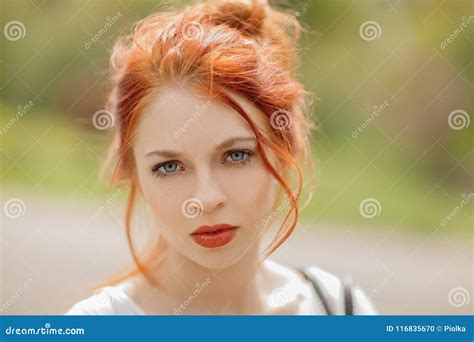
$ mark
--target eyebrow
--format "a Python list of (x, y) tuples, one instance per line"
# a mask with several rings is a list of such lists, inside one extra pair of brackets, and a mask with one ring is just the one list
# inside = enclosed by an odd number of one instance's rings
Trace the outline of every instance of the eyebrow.
[[(219, 150), (223, 150), (229, 148), (237, 143), (241, 142), (250, 141), (256, 141), (256, 137), (235, 137), (226, 140), (218, 145), (216, 149)], [(146, 157), (153, 155), (157, 155), (169, 158), (178, 157), (182, 155), (180, 152), (171, 150), (155, 150), (145, 154), (145, 158)]]

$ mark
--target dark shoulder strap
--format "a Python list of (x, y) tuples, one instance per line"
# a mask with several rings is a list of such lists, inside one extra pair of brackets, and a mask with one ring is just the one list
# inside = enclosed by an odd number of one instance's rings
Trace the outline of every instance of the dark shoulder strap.
[[(304, 268), (296, 268), (312, 285), (316, 293), (320, 299), (323, 305), (325, 310), (328, 315), (334, 315), (322, 290), (318, 280), (314, 275), (314, 274), (308, 271)], [(345, 275), (341, 280), (343, 288), (344, 298), (344, 309), (346, 315), (354, 315), (353, 302), (353, 296), (352, 292), (353, 282), (351, 276)]]
[(352, 283), (352, 279), (350, 276), (346, 275), (347, 276), (342, 277), (342, 281), (344, 292), (345, 312), (346, 315), (354, 315), (353, 304), (353, 300), (352, 287), (353, 287)]
[(330, 308), (326, 298), (322, 290), (318, 280), (312, 273), (308, 271), (304, 268), (297, 268), (297, 272), (298, 270), (312, 285), (317, 295), (320, 299), (322, 303), (327, 314), (328, 315), (333, 315), (332, 311)]

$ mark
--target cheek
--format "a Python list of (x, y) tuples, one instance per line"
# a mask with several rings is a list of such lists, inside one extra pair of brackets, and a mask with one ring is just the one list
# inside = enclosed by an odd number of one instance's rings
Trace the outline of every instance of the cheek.
[(226, 177), (224, 186), (228, 196), (229, 204), (232, 209), (237, 211), (236, 215), (243, 215), (240, 217), (247, 217), (252, 221), (262, 218), (271, 207), (273, 196), (272, 188), (273, 182), (273, 178), (269, 172), (260, 164), (251, 166), (247, 170), (233, 173), (231, 177)]
[(154, 176), (146, 175), (142, 175), (140, 178), (140, 182), (142, 189), (144, 198), (151, 210), (154, 217), (166, 226), (171, 227), (181, 227), (180, 221), (184, 220), (184, 215), (182, 215), (181, 210), (183, 201), (181, 194), (185, 192), (187, 185), (182, 181), (177, 181), (170, 179), (160, 179)]

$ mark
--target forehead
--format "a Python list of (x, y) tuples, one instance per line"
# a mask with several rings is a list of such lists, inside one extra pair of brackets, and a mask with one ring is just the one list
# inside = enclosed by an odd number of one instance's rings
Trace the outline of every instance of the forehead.
[[(170, 86), (157, 90), (152, 96), (141, 114), (139, 123), (135, 133), (135, 147), (142, 152), (155, 148), (164, 148), (177, 149), (188, 152), (200, 151), (213, 148), (221, 142), (231, 137), (256, 137), (247, 121), (237, 112), (232, 108), (214, 99), (200, 95), (190, 89)], [(234, 99), (241, 105), (253, 121), (258, 120), (258, 110), (252, 107), (249, 102), (242, 98), (234, 95)]]

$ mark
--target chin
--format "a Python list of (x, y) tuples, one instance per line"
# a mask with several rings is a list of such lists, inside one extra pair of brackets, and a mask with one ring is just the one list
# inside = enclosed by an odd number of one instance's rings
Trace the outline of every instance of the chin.
[(217, 270), (224, 269), (233, 265), (239, 262), (245, 254), (246, 251), (242, 251), (242, 248), (232, 248), (224, 246), (220, 248), (210, 249), (199, 248), (201, 250), (194, 250), (194, 255), (185, 255), (194, 262), (204, 267)]

